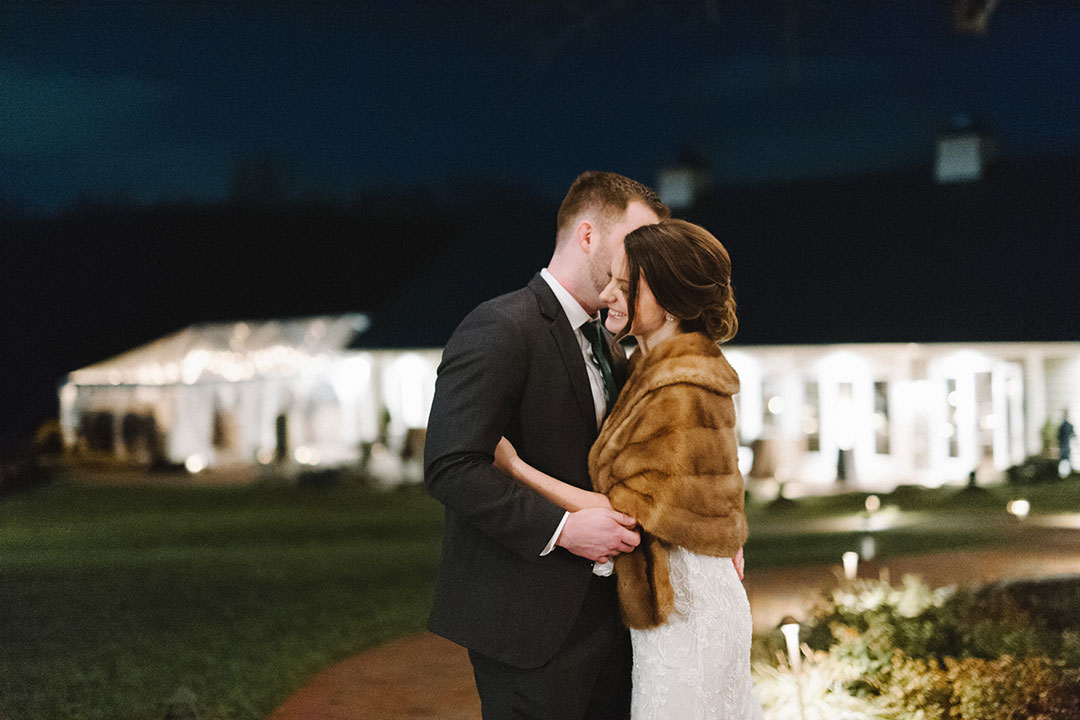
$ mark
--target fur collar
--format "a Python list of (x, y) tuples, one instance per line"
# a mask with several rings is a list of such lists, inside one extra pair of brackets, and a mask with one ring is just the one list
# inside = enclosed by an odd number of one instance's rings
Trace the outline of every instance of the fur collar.
[(646, 355), (636, 352), (631, 356), (629, 364), (629, 380), (612, 411), (612, 415), (628, 413), (642, 397), (662, 387), (679, 384), (695, 385), (718, 394), (731, 396), (737, 394), (740, 386), (737, 374), (723, 355), (718, 345), (702, 333), (693, 332), (680, 334), (661, 343)]

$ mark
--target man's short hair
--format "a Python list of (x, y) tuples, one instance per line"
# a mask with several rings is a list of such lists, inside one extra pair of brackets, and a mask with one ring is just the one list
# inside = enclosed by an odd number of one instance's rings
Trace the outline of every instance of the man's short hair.
[(670, 211), (653, 189), (643, 184), (617, 173), (598, 171), (587, 171), (578, 176), (572, 184), (560, 206), (557, 218), (557, 231), (561, 234), (579, 215), (585, 209), (596, 209), (600, 221), (605, 222), (622, 213), (632, 201), (640, 201), (654, 211), (661, 220), (670, 217)]

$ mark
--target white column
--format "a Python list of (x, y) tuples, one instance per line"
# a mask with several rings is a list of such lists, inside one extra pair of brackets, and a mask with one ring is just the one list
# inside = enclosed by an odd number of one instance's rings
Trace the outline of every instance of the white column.
[(1024, 393), (1023, 402), (1025, 421), (1026, 455), (1040, 454), (1042, 446), (1040, 434), (1041, 428), (1047, 417), (1046, 377), (1043, 352), (1036, 350), (1030, 350), (1025, 354), (1024, 363)]

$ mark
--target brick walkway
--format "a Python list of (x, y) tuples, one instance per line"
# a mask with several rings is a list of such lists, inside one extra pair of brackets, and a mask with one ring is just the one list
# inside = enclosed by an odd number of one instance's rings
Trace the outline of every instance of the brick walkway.
[[(346, 660), (326, 670), (297, 691), (272, 714), (270, 720), (480, 720), (478, 701), (466, 652), (462, 648), (428, 633), (424, 633), (401, 639)], [(918, 574), (931, 586), (980, 583), (1009, 578), (1027, 578), (1080, 573), (1080, 534), (1067, 533), (1035, 550), (994, 550), (938, 553), (894, 558), (882, 563), (864, 563), (860, 568), (860, 577), (876, 577), (886, 571), (895, 582), (908, 573)], [(838, 566), (816, 566), (759, 571), (747, 570), (746, 585), (757, 631), (774, 628), (782, 616), (804, 614), (809, 601), (838, 577)]]

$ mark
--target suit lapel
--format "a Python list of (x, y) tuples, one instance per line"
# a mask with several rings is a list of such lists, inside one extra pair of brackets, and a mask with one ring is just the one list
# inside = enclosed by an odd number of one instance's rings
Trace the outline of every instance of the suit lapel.
[(581, 348), (557, 299), (545, 280), (537, 274), (530, 282), (529, 286), (537, 296), (542, 313), (548, 321), (550, 331), (557, 347), (575, 395), (583, 421), (592, 434), (596, 433), (596, 414), (584, 359)]

